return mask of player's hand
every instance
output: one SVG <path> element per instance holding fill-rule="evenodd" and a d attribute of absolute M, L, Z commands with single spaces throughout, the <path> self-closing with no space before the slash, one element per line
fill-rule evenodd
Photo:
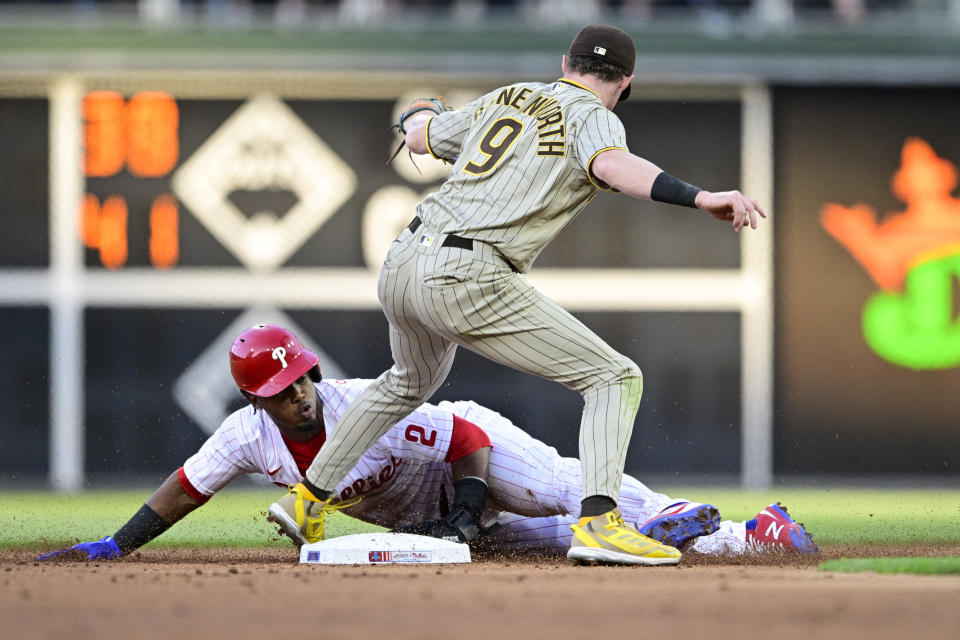
<path fill-rule="evenodd" d="M 405 533 L 452 540 L 459 542 L 465 542 L 466 540 L 460 531 L 443 519 L 435 519 L 416 523 L 395 528 L 390 532 L 395 533 Z"/>
<path fill-rule="evenodd" d="M 110 535 L 100 540 L 80 543 L 66 549 L 60 550 L 38 556 L 38 561 L 42 561 L 57 557 L 61 557 L 66 560 L 88 560 L 111 559 L 122 557 L 123 553 Z"/>
<path fill-rule="evenodd" d="M 716 192 L 702 191 L 697 195 L 696 204 L 698 208 L 707 212 L 718 219 L 731 222 L 737 233 L 748 223 L 751 229 L 757 229 L 758 217 L 767 218 L 766 212 L 757 200 L 752 199 L 746 196 L 738 190 L 723 192 Z"/>
<path fill-rule="evenodd" d="M 426 112 L 429 117 L 451 110 L 451 108 L 446 102 L 443 97 L 437 97 L 433 98 L 419 98 L 411 102 L 400 114 L 397 122 L 394 126 L 403 134 L 408 133 L 404 123 L 414 115 Z"/>

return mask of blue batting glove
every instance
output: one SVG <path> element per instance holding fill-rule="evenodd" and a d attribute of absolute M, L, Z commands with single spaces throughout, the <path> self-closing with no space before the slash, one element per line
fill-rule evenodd
<path fill-rule="evenodd" d="M 103 559 L 114 559 L 124 556 L 111 535 L 100 540 L 80 543 L 66 549 L 60 550 L 38 556 L 38 561 L 43 561 L 60 555 L 71 554 L 77 556 L 77 559 L 94 560 Z M 86 558 L 82 558 L 82 554 L 86 554 Z"/>

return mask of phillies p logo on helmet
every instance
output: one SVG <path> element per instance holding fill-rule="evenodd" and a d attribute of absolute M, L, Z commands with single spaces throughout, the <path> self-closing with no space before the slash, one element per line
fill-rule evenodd
<path fill-rule="evenodd" d="M 277 325 L 261 324 L 246 330 L 236 338 L 230 351 L 230 366 L 233 377 L 237 385 L 241 390 L 260 397 L 270 397 L 282 391 L 302 376 L 312 370 L 319 362 L 316 354 L 304 348 L 295 335 L 283 327 Z"/>

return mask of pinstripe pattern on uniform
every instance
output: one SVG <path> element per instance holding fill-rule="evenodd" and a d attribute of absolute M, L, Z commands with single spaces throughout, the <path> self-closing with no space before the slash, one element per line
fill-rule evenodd
<path fill-rule="evenodd" d="M 425 132 L 428 150 L 433 157 L 451 162 L 456 162 L 463 140 L 470 130 L 478 111 L 486 102 L 491 94 L 487 94 L 469 103 L 460 109 L 443 113 L 445 117 L 438 120 L 437 117 L 431 118 L 428 123 Z M 431 142 L 431 129 L 437 134 L 432 144 Z"/>
<path fill-rule="evenodd" d="M 560 457 L 555 448 L 535 439 L 496 412 L 468 400 L 420 406 L 411 416 L 395 425 L 367 451 L 337 486 L 337 495 L 343 499 L 362 493 L 363 501 L 345 510 L 352 517 L 390 528 L 440 516 L 440 492 L 453 496 L 451 465 L 443 461 L 449 450 L 454 414 L 476 424 L 489 435 L 492 445 L 489 478 L 489 503 L 483 521 L 498 521 L 503 526 L 490 540 L 497 548 L 514 549 L 533 547 L 564 548 L 570 544 L 570 526 L 579 514 L 581 494 L 581 472 L 578 460 Z M 249 406 L 234 412 L 183 466 L 188 481 L 202 494 L 210 497 L 242 474 L 261 473 L 278 484 L 295 484 L 302 477 L 274 422 L 263 412 L 255 412 Z M 372 381 L 353 379 L 349 380 L 324 380 L 317 385 L 328 435 L 339 430 L 343 413 Z M 675 500 L 653 491 L 631 476 L 624 476 L 619 503 L 627 521 L 643 522 Z M 743 523 L 724 523 L 721 531 L 698 543 L 697 551 L 710 551 L 735 544 L 737 527 L 743 528 Z M 409 440 L 405 430 L 411 425 L 422 427 L 428 441 L 436 434 L 431 446 Z M 739 531 L 739 543 L 743 545 L 744 531 Z"/>
<path fill-rule="evenodd" d="M 448 495 L 452 495 L 452 481 L 449 464 L 445 462 L 452 432 L 452 413 L 425 405 L 396 425 L 367 451 L 335 488 L 341 500 L 363 494 L 363 501 L 345 511 L 351 515 L 377 524 L 390 527 L 438 517 L 440 488 L 445 485 Z M 249 405 L 229 416 L 219 428 L 184 465 L 184 473 L 194 488 L 203 495 L 211 496 L 241 475 L 260 472 L 278 484 L 294 484 L 303 479 L 276 426 L 265 412 L 255 412 Z M 340 416 L 370 382 L 366 380 L 324 381 L 316 385 L 323 407 L 323 418 L 328 437 L 336 432 Z M 421 430 L 407 432 L 411 425 Z"/>
<path fill-rule="evenodd" d="M 456 344 L 427 330 L 420 320 L 413 303 L 418 288 L 414 276 L 417 269 L 417 237 L 405 229 L 399 240 L 393 243 L 381 271 L 378 288 L 381 306 L 390 323 L 390 345 L 395 364 L 369 386 L 347 409 L 340 421 L 349 427 L 339 430 L 328 439 L 306 474 L 308 480 L 320 488 L 335 486 L 366 450 L 395 423 L 414 410 L 438 388 L 452 367 Z"/>
<path fill-rule="evenodd" d="M 424 221 L 437 231 L 481 240 L 493 244 L 521 271 L 527 271 L 546 244 L 571 222 L 598 190 L 588 175 L 590 158 L 602 149 L 613 148 L 627 149 L 625 131 L 617 116 L 607 109 L 589 89 L 561 82 L 549 83 L 521 83 L 490 92 L 462 109 L 443 113 L 431 119 L 427 131 L 428 145 L 434 154 L 448 160 L 456 160 L 448 180 L 439 191 L 426 197 L 419 212 Z M 476 175 L 463 171 L 464 165 L 487 157 L 478 147 L 486 130 L 495 122 L 506 117 L 528 121 L 517 141 L 492 172 Z M 523 113 L 523 108 L 541 98 L 554 101 L 563 111 L 565 153 L 563 157 L 537 156 L 538 132 L 536 117 Z M 526 89 L 531 91 L 519 108 L 498 103 L 497 98 L 504 90 L 517 92 Z"/>
<path fill-rule="evenodd" d="M 493 91 L 460 110 L 442 113 L 431 119 L 426 132 L 432 153 L 455 162 L 451 174 L 439 191 L 426 197 L 417 210 L 423 224 L 415 233 L 405 230 L 389 250 L 379 279 L 378 296 L 390 324 L 390 345 L 395 364 L 357 397 L 342 418 L 343 428 L 328 441 L 306 473 L 308 481 L 321 488 L 334 487 L 364 453 L 393 424 L 431 396 L 448 374 L 458 344 L 513 368 L 559 382 L 581 393 L 585 403 L 579 433 L 584 495 L 617 496 L 627 447 L 643 386 L 638 366 L 609 346 L 570 314 L 540 293 L 514 271 L 526 271 L 545 245 L 577 215 L 598 190 L 588 175 L 589 163 L 602 148 L 626 148 L 624 127 L 591 90 L 561 81 L 552 83 L 521 83 Z M 472 250 L 442 246 L 448 233 L 473 239 Z M 522 130 L 511 124 L 523 120 Z"/>
<path fill-rule="evenodd" d="M 490 548 L 505 550 L 533 548 L 556 549 L 568 547 L 571 539 L 570 525 L 579 517 L 582 496 L 581 467 L 576 459 L 561 457 L 554 448 L 532 437 L 506 418 L 488 408 L 469 401 L 443 402 L 437 405 L 482 427 L 489 436 L 493 445 L 490 459 L 489 492 L 490 497 L 488 508 L 502 510 L 499 514 L 486 513 L 485 518 L 496 520 L 502 527 L 485 541 Z M 619 506 L 626 522 L 643 524 L 665 507 L 680 500 L 654 491 L 635 478 L 624 474 L 621 485 Z M 745 549 L 745 530 L 743 522 L 724 521 L 719 531 L 696 541 L 693 549 L 706 553 L 741 552 Z"/>
<path fill-rule="evenodd" d="M 583 479 L 589 495 L 600 494 L 614 497 L 639 401 L 642 379 L 640 371 L 630 360 L 616 352 L 577 319 L 534 288 L 523 278 L 501 266 L 478 259 L 462 266 L 457 256 L 457 264 L 446 264 L 436 260 L 426 263 L 442 274 L 455 274 L 455 278 L 470 277 L 470 286 L 424 286 L 425 293 L 413 297 L 423 308 L 425 325 L 433 332 L 442 335 L 488 358 L 519 370 L 559 382 L 581 393 L 585 403 L 580 433 L 580 452 L 584 467 Z M 452 252 L 440 248 L 435 258 Z"/>
<path fill-rule="evenodd" d="M 306 475 L 315 486 L 331 486 L 351 468 L 371 443 L 436 390 L 449 370 L 456 345 L 462 345 L 486 357 L 516 369 L 556 381 L 582 393 L 585 402 L 580 435 L 583 478 L 587 495 L 601 494 L 615 497 L 642 385 L 641 373 L 633 362 L 612 349 L 592 331 L 506 266 L 501 256 L 479 244 L 474 252 L 444 247 L 438 235 L 430 245 L 419 244 L 419 238 L 432 232 L 419 230 L 415 236 L 406 231 L 392 248 L 381 275 L 381 302 L 390 322 L 394 367 L 379 378 L 348 409 L 342 420 L 352 426 L 331 436 Z M 400 275 L 412 271 L 413 284 Z M 366 419 L 357 425 L 348 421 Z"/>

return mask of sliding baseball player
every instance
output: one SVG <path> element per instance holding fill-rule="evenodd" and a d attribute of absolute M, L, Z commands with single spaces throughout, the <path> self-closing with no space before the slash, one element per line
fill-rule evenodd
<path fill-rule="evenodd" d="M 327 513 L 338 509 L 361 520 L 396 530 L 472 542 L 480 540 L 491 549 L 566 549 L 571 543 L 571 525 L 577 522 L 581 497 L 580 463 L 576 459 L 560 457 L 555 449 L 533 438 L 498 413 L 467 401 L 423 405 L 379 438 L 337 487 L 337 498 L 325 507 Z M 322 380 L 316 354 L 304 348 L 292 332 L 275 325 L 257 325 L 238 336 L 230 351 L 231 374 L 249 405 L 233 413 L 185 464 L 170 475 L 137 513 L 113 535 L 44 555 L 41 559 L 67 554 L 90 560 L 125 556 L 155 538 L 241 475 L 259 473 L 283 487 L 297 483 L 337 426 L 341 415 L 368 384 L 370 380 Z M 665 549 L 662 565 L 680 560 L 673 548 L 689 548 L 707 554 L 742 553 L 753 547 L 775 546 L 807 553 L 817 550 L 810 536 L 777 505 L 771 505 L 749 522 L 722 521 L 714 506 L 669 498 L 625 474 L 621 488 L 621 506 L 625 519 Z M 271 516 L 298 545 L 323 539 L 323 513 L 305 514 L 303 527 L 283 520 L 283 511 L 271 510 Z"/>

